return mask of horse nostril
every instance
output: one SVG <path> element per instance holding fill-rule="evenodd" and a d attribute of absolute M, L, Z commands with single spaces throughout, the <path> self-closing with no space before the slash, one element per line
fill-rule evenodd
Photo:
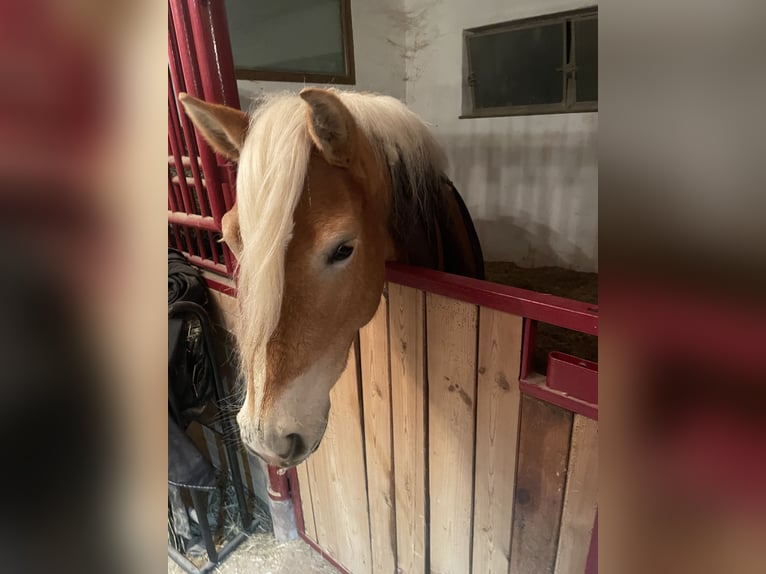
<path fill-rule="evenodd" d="M 301 457 L 306 451 L 306 446 L 304 441 L 301 436 L 295 433 L 291 433 L 285 436 L 290 445 L 288 451 L 279 455 L 286 460 L 292 460 Z"/>

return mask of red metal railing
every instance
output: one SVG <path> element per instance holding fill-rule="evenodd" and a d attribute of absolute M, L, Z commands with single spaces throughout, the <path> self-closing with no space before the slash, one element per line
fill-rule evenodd
<path fill-rule="evenodd" d="M 387 266 L 387 280 L 397 283 L 524 317 L 524 330 L 520 379 L 520 389 L 524 393 L 593 419 L 598 419 L 597 364 L 562 353 L 551 353 L 547 376 L 534 372 L 532 357 L 534 352 L 537 323 L 541 322 L 598 337 L 598 307 L 590 304 L 555 296 L 426 269 L 420 269 L 390 262 Z"/>
<path fill-rule="evenodd" d="M 235 170 L 233 165 L 224 158 L 217 156 L 197 133 L 178 103 L 178 93 L 185 92 L 210 102 L 240 107 L 224 5 L 221 0 L 169 0 L 168 61 L 168 225 L 169 245 L 184 252 L 192 263 L 206 270 L 228 277 L 232 277 L 236 261 L 226 245 L 220 242 L 222 216 L 234 205 L 235 191 Z M 224 290 L 228 287 L 223 283 L 209 279 L 208 284 L 213 289 Z"/>

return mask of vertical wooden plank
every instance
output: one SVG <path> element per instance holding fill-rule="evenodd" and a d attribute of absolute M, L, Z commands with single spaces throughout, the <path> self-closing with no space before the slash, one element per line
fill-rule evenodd
<path fill-rule="evenodd" d="M 574 419 L 569 459 L 568 472 L 556 562 L 555 574 L 584 574 L 596 512 L 598 484 L 598 425 L 596 421 L 580 415 L 575 415 Z"/>
<path fill-rule="evenodd" d="M 308 458 L 305 464 L 311 491 L 312 508 L 314 516 L 316 542 L 327 554 L 333 557 L 337 557 L 339 552 L 337 530 L 341 518 L 330 511 L 334 502 L 334 494 L 331 481 L 338 479 L 330 477 L 330 455 L 324 447 L 324 442 L 327 438 L 327 433 L 330 429 L 329 424 L 322 444 L 318 450 Z"/>
<path fill-rule="evenodd" d="M 397 572 L 403 574 L 425 574 L 425 507 L 426 493 L 425 470 L 425 384 L 424 296 L 422 291 L 391 283 L 388 285 L 389 299 L 389 339 L 391 379 L 395 485 L 395 505 L 397 556 Z"/>
<path fill-rule="evenodd" d="M 304 522 L 304 531 L 307 536 L 316 543 L 318 543 L 316 532 L 315 522 L 311 492 L 311 484 L 308 467 L 309 460 L 296 467 L 299 485 L 301 502 L 301 506 Z"/>
<path fill-rule="evenodd" d="M 388 322 L 388 307 L 386 297 L 382 297 L 378 310 L 372 320 L 360 330 L 360 347 L 367 473 L 367 489 L 370 517 L 372 572 L 390 574 L 396 570 L 396 542 L 394 507 L 394 492 L 392 455 L 391 402 L 389 368 Z"/>
<path fill-rule="evenodd" d="M 476 306 L 438 295 L 428 293 L 426 297 L 427 315 L 428 420 L 430 521 L 430 558 L 431 572 L 435 574 L 467 574 L 471 568 L 471 525 L 474 467 L 474 449 L 477 323 L 478 311 Z"/>
<path fill-rule="evenodd" d="M 325 435 L 319 448 L 308 460 L 308 470 L 318 544 L 331 556 L 353 574 L 371 574 L 370 537 L 362 431 L 357 378 L 356 355 L 352 347 L 346 369 L 331 392 L 332 405 Z"/>
<path fill-rule="evenodd" d="M 544 574 L 553 573 L 559 533 L 572 423 L 572 413 L 561 408 L 524 395 L 522 401 L 517 474 L 512 535 L 510 574 Z"/>
<path fill-rule="evenodd" d="M 509 566 L 511 532 L 520 412 L 520 394 L 518 382 L 521 356 L 522 318 L 487 308 L 480 308 L 478 365 L 475 484 L 473 539 L 473 572 L 477 574 L 507 574 Z"/>

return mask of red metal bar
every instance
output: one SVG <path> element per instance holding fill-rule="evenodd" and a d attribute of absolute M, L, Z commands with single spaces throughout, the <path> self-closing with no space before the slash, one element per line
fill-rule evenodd
<path fill-rule="evenodd" d="M 237 294 L 236 288 L 226 284 L 217 281 L 209 277 L 205 277 L 205 280 L 208 286 L 212 289 L 218 291 L 222 293 L 236 298 Z"/>
<path fill-rule="evenodd" d="M 211 259 L 216 263 L 223 264 L 225 265 L 218 253 L 219 247 L 215 242 L 213 233 L 209 230 L 202 231 L 207 239 L 209 247 L 211 251 Z"/>
<path fill-rule="evenodd" d="M 168 198 L 174 202 L 171 206 L 171 209 L 175 211 L 183 211 L 183 199 L 180 193 L 180 188 L 173 183 L 171 176 L 170 181 Z M 170 133 L 168 142 L 170 148 Z M 171 170 L 168 170 L 169 175 Z M 174 162 L 172 165 L 174 166 Z"/>
<path fill-rule="evenodd" d="M 168 221 L 172 223 L 191 226 L 216 232 L 220 232 L 220 229 L 212 217 L 208 216 L 204 217 L 199 215 L 186 213 L 175 211 L 168 211 Z"/>
<path fill-rule="evenodd" d="M 170 72 L 169 105 L 175 126 L 179 127 L 179 119 L 182 129 L 176 129 L 175 134 L 177 139 L 176 147 L 184 141 L 189 159 L 189 166 L 191 170 L 195 186 L 195 195 L 198 201 L 201 215 L 211 215 L 204 201 L 206 190 L 197 160 L 197 150 L 195 146 L 195 138 L 189 130 L 193 130 L 191 123 L 184 112 L 179 107 L 177 99 L 178 92 L 183 91 L 187 83 L 178 60 L 178 53 L 173 51 L 173 42 L 169 39 L 169 66 Z M 185 179 L 182 159 L 176 158 L 176 168 L 179 173 L 180 178 Z M 178 163 L 182 166 L 179 172 Z M 171 87 L 175 85 L 175 92 Z"/>
<path fill-rule="evenodd" d="M 522 393 L 556 405 L 573 412 L 598 421 L 598 404 L 589 403 L 567 394 L 549 387 L 546 382 L 545 376 L 537 374 L 533 374 L 527 378 L 520 379 L 519 386 Z"/>
<path fill-rule="evenodd" d="M 226 275 L 226 269 L 223 265 L 216 263 L 187 251 L 183 251 L 184 254 L 192 264 L 202 268 L 222 275 Z"/>
<path fill-rule="evenodd" d="M 275 501 L 283 501 L 291 498 L 290 489 L 286 473 L 280 474 L 278 468 L 271 465 L 267 465 L 268 473 L 268 493 L 271 499 Z"/>
<path fill-rule="evenodd" d="M 197 57 L 190 29 L 187 11 L 187 0 L 169 0 L 169 42 L 175 41 L 175 50 L 173 44 L 170 45 L 170 63 L 174 79 L 184 80 L 185 86 L 175 85 L 178 90 L 184 89 L 193 95 L 202 96 L 202 88 L 200 78 L 194 63 Z M 186 74 L 180 72 L 182 65 Z"/>
<path fill-rule="evenodd" d="M 222 1 L 198 0 L 169 0 L 168 43 L 169 152 L 178 173 L 178 187 L 169 182 L 169 211 L 168 218 L 177 247 L 186 253 L 192 263 L 204 269 L 231 276 L 237 264 L 227 246 L 217 244 L 215 236 L 221 232 L 221 218 L 233 204 L 234 171 L 232 165 L 216 156 L 194 129 L 188 117 L 183 113 L 177 100 L 177 92 L 184 91 L 208 101 L 239 107 L 239 100 L 229 39 L 224 5 Z M 236 291 L 213 280 L 211 288 L 221 291 Z M 184 168 L 191 169 L 192 177 L 187 181 Z"/>
<path fill-rule="evenodd" d="M 187 227 L 188 231 L 194 236 L 196 241 L 198 250 L 197 254 L 202 258 L 209 259 L 205 257 L 205 251 L 203 239 L 202 234 L 202 230 L 194 227 Z"/>
<path fill-rule="evenodd" d="M 173 105 L 177 108 L 175 100 L 178 91 L 182 90 L 211 102 L 220 103 L 234 107 L 240 107 L 226 18 L 224 2 L 205 0 L 169 0 L 169 64 L 173 87 Z M 221 218 L 233 206 L 235 194 L 233 188 L 236 179 L 233 166 L 223 158 L 216 156 L 194 130 L 185 114 L 180 114 L 180 134 L 185 142 L 189 156 L 199 160 L 190 162 L 195 182 L 194 189 L 201 216 L 211 214 L 219 229 L 205 228 L 219 234 Z M 223 245 L 223 264 L 228 274 L 232 275 L 236 267 L 236 262 L 228 247 Z M 212 251 L 211 257 L 220 266 L 221 260 L 212 237 L 208 237 Z M 199 171 L 200 163 L 204 177 L 204 185 Z"/>
<path fill-rule="evenodd" d="M 192 233 L 192 230 L 185 221 L 176 221 L 176 223 L 186 225 L 184 235 L 187 240 L 187 244 L 190 252 L 192 251 L 189 237 Z M 204 255 L 203 245 L 199 234 L 194 233 L 199 254 Z M 186 193 L 183 192 L 185 184 L 178 184 L 181 191 L 185 207 L 190 200 L 188 197 L 188 188 Z M 175 187 L 174 178 L 170 177 L 170 173 L 168 171 L 169 185 L 172 191 Z M 183 181 L 183 178 L 179 178 L 180 181 Z M 178 164 L 181 164 L 180 158 L 179 160 Z M 185 208 L 188 210 L 191 208 L 187 207 Z M 174 147 L 171 142 L 171 147 Z"/>
<path fill-rule="evenodd" d="M 205 180 L 201 178 L 198 186 L 196 181 L 192 188 L 197 201 L 197 205 L 199 205 L 200 214 L 204 216 L 211 216 L 211 210 L 209 206 L 209 202 L 207 200 L 208 194 Z M 194 170 L 192 167 L 192 172 L 194 175 Z"/>
<path fill-rule="evenodd" d="M 206 191 L 204 195 L 210 206 L 210 213 L 219 225 L 224 212 L 220 207 L 222 202 L 220 198 L 221 192 L 220 182 L 217 172 L 217 166 L 212 152 L 205 141 L 196 131 L 188 118 L 183 113 L 182 120 L 187 146 L 195 151 L 199 158 L 204 176 L 204 184 L 197 162 L 192 162 L 192 172 L 195 177 L 195 184 L 198 180 L 198 189 Z"/>
<path fill-rule="evenodd" d="M 476 279 L 462 277 L 434 270 L 417 268 L 396 263 L 388 263 L 387 268 L 387 279 L 393 282 L 513 314 L 593 335 L 598 335 L 598 309 L 592 305 L 546 294 L 492 283 Z"/>
<path fill-rule="evenodd" d="M 168 203 L 168 207 L 169 211 L 179 211 L 178 205 L 179 201 L 178 202 L 179 198 L 177 194 L 169 174 L 169 182 Z"/>
<path fill-rule="evenodd" d="M 573 397 L 588 403 L 598 404 L 598 367 L 597 363 L 579 358 L 563 352 L 554 351 L 549 353 L 548 366 L 546 374 L 548 386 L 552 389 L 563 392 Z"/>
<path fill-rule="evenodd" d="M 352 574 L 342 566 L 336 561 L 312 540 L 303 532 L 299 532 L 299 536 L 310 546 L 323 558 L 339 571 L 342 574 Z"/>
<path fill-rule="evenodd" d="M 537 327 L 537 321 L 525 317 L 524 322 L 523 331 L 521 369 L 520 378 L 526 378 L 532 373 L 533 365 L 533 360 Z"/>
<path fill-rule="evenodd" d="M 181 251 L 187 254 L 193 252 L 192 243 L 188 234 L 188 228 L 180 228 L 179 231 L 180 234 L 183 239 L 183 244 L 185 245 L 185 249 L 181 246 Z"/>
<path fill-rule="evenodd" d="M 236 82 L 233 59 L 224 2 L 207 0 L 188 0 L 190 9 L 191 22 L 197 53 L 204 94 L 212 101 L 240 109 L 240 104 Z"/>
<path fill-rule="evenodd" d="M 172 18 L 171 23 L 172 31 L 176 34 L 177 48 L 174 52 L 171 43 L 170 66 L 177 90 L 181 91 L 185 90 L 193 95 L 214 102 L 218 100 L 205 98 L 198 65 L 199 58 L 204 59 L 212 48 L 197 45 L 193 36 L 190 15 L 186 7 L 193 10 L 194 6 L 188 5 L 184 0 L 171 0 L 170 5 Z M 202 138 L 198 135 L 184 112 L 180 116 L 189 157 L 201 160 L 206 185 L 207 197 L 210 204 L 212 215 L 219 224 L 223 215 L 216 207 L 216 194 L 220 193 L 220 185 L 215 162 L 212 152 Z M 197 161 L 191 161 L 191 168 L 197 190 L 203 190 L 202 178 Z M 202 209 L 201 192 L 198 197 Z M 174 96 L 174 103 L 177 96 L 177 92 Z"/>
<path fill-rule="evenodd" d="M 215 2 L 208 0 L 189 0 L 191 25 L 198 61 L 204 97 L 208 101 L 219 103 L 240 109 L 240 104 L 234 71 L 234 67 L 224 2 Z M 208 193 L 214 215 L 218 221 L 228 209 L 224 196 L 222 185 L 225 176 L 217 171 L 216 176 L 216 189 L 221 193 Z M 230 163 L 224 158 L 216 155 L 216 165 L 224 166 Z M 210 172 L 203 163 L 206 175 Z M 206 157 L 202 162 L 209 161 Z"/>
<path fill-rule="evenodd" d="M 177 226 L 171 224 L 170 227 L 173 233 L 173 234 L 175 241 L 175 248 L 181 251 L 183 250 L 179 232 L 178 231 Z"/>
<path fill-rule="evenodd" d="M 176 191 L 170 176 L 170 172 L 168 172 L 168 202 L 171 208 L 178 208 L 176 203 L 178 199 Z M 170 227 L 173 231 L 173 235 L 176 241 L 175 247 L 180 251 L 183 251 L 183 245 L 181 241 L 181 235 L 178 231 L 178 226 L 173 224 L 173 222 L 169 221 Z M 190 248 L 187 242 L 187 250 Z M 184 234 L 184 240 L 187 238 Z"/>
<path fill-rule="evenodd" d="M 192 19 L 186 4 L 177 0 L 171 0 L 170 5 L 169 32 L 169 65 L 172 79 L 170 92 L 172 96 L 171 110 L 176 114 L 180 111 L 176 100 L 177 92 L 183 90 L 212 101 L 220 101 L 205 96 L 197 62 L 206 59 L 214 46 L 210 45 L 199 45 L 195 40 L 191 24 Z M 195 196 L 199 206 L 199 214 L 206 216 L 212 213 L 216 227 L 205 225 L 206 229 L 219 233 L 221 217 L 226 210 L 226 205 L 215 159 L 212 153 L 194 131 L 185 114 L 178 114 L 183 129 L 176 130 L 177 136 L 183 136 L 190 160 L 189 164 L 193 175 Z M 223 261 L 221 261 L 214 238 L 208 234 L 208 241 L 212 266 L 223 265 L 229 275 L 233 272 L 235 265 L 228 250 L 223 249 Z M 200 256 L 205 256 L 202 240 L 198 236 Z M 191 214 L 197 210 L 188 205 L 186 211 Z M 199 10 L 200 6 L 188 6 L 194 10 Z M 232 76 L 232 83 L 236 93 L 236 83 Z M 200 169 L 200 161 L 204 172 L 204 181 Z M 218 272 L 221 267 L 214 267 Z M 177 164 L 181 162 L 175 157 Z M 184 176 L 180 180 L 185 183 Z M 191 203 L 190 197 L 186 203 Z M 178 137 L 177 141 L 183 141 Z"/>
<path fill-rule="evenodd" d="M 292 501 L 296 519 L 296 528 L 299 534 L 305 534 L 305 520 L 302 509 L 302 506 L 299 481 L 296 468 L 294 467 L 288 471 L 288 478 L 289 490 Z"/>
<path fill-rule="evenodd" d="M 175 97 L 171 90 L 169 91 L 168 98 L 168 121 L 169 119 L 168 129 L 170 136 L 169 140 L 176 165 L 176 170 L 182 177 L 179 177 L 179 183 L 178 183 L 183 201 L 184 210 L 188 213 L 193 213 L 193 205 L 185 178 L 183 176 L 182 151 L 177 148 L 181 140 L 181 131 L 178 122 L 178 118 L 174 111 L 174 101 Z M 171 88 L 169 80 L 169 90 Z M 181 165 L 180 172 L 178 170 Z"/>

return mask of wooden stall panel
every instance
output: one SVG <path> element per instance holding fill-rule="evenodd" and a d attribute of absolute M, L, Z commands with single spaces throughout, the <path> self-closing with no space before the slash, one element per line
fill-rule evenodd
<path fill-rule="evenodd" d="M 357 377 L 356 354 L 352 348 L 346 369 L 331 392 L 332 405 L 326 433 L 320 447 L 308 460 L 308 476 L 315 520 L 317 543 L 331 556 L 353 574 L 371 574 L 371 557 L 365 470 Z"/>
<path fill-rule="evenodd" d="M 425 398 L 425 381 L 424 294 L 418 290 L 392 283 L 388 285 L 389 299 L 389 341 L 390 355 L 394 457 L 397 560 L 398 574 L 425 574 L 426 533 Z"/>
<path fill-rule="evenodd" d="M 580 415 L 575 415 L 574 419 L 570 451 L 568 473 L 561 524 L 556 563 L 555 574 L 584 574 L 596 512 L 598 485 L 598 425 L 596 421 Z"/>
<path fill-rule="evenodd" d="M 430 558 L 431 572 L 435 574 L 466 574 L 471 569 L 471 519 L 473 490 L 477 324 L 478 310 L 476 306 L 430 293 L 426 295 L 427 310 L 428 428 L 428 459 L 430 514 Z"/>
<path fill-rule="evenodd" d="M 396 570 L 396 537 L 394 507 L 394 485 L 392 451 L 391 405 L 388 334 L 388 308 L 387 299 L 383 297 L 373 320 L 360 330 L 360 349 L 368 490 L 372 561 L 372 572 L 390 574 Z"/>
<path fill-rule="evenodd" d="M 309 471 L 308 466 L 311 462 L 307 461 L 297 466 L 296 468 L 299 484 L 301 503 L 305 534 L 313 541 L 317 543 L 317 539 L 312 497 L 311 494 L 311 482 L 309 476 Z"/>
<path fill-rule="evenodd" d="M 517 473 L 510 562 L 510 574 L 552 574 L 554 570 L 565 487 L 572 422 L 572 413 L 561 408 L 524 395 L 522 400 Z"/>
<path fill-rule="evenodd" d="M 520 394 L 518 382 L 521 356 L 522 318 L 487 308 L 480 308 L 478 364 L 476 448 L 473 541 L 473 574 L 508 574 L 509 562 L 520 409 Z"/>

